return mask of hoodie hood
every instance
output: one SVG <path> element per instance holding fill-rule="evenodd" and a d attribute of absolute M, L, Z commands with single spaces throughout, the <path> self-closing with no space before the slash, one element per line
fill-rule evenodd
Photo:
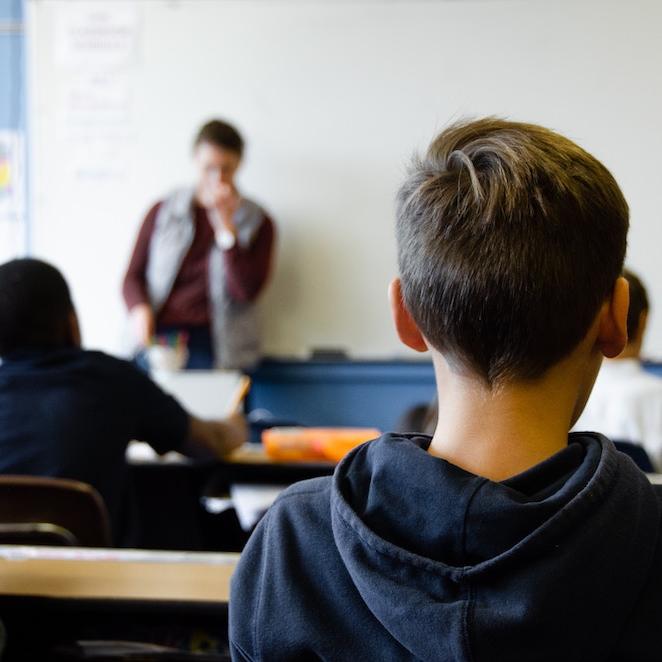
<path fill-rule="evenodd" d="M 340 556 L 364 603 L 392 636 L 418 659 L 490 659 L 499 660 L 562 659 L 593 659 L 608 656 L 646 581 L 659 535 L 659 505 L 648 479 L 604 437 L 596 434 L 572 433 L 567 448 L 524 473 L 499 483 L 471 474 L 427 452 L 431 439 L 426 436 L 386 435 L 353 451 L 341 462 L 334 475 L 331 498 L 333 536 Z"/>

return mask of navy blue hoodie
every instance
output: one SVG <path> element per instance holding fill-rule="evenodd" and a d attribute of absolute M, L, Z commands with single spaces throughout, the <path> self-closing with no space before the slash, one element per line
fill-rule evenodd
<path fill-rule="evenodd" d="M 304 481 L 286 490 L 265 516 L 246 547 L 231 585 L 230 638 L 233 660 L 401 660 L 480 661 L 662 660 L 662 551 L 660 545 L 660 505 L 646 477 L 604 437 L 596 434 L 572 433 L 567 447 L 542 463 L 501 484 L 476 476 L 428 453 L 430 437 L 388 435 L 355 449 L 340 463 L 333 477 Z"/>

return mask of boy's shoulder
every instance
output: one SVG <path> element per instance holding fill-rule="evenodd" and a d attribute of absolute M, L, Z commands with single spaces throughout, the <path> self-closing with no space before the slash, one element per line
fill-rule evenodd
<path fill-rule="evenodd" d="M 92 392 L 106 395 L 111 398 L 113 403 L 122 402 L 139 402 L 141 398 L 152 390 L 152 379 L 131 362 L 98 350 L 87 350 L 81 349 L 63 355 L 59 358 L 53 358 L 50 366 L 44 363 L 43 368 L 44 372 L 51 370 L 60 374 L 62 379 L 66 378 L 67 382 L 74 391 L 88 389 Z"/>
<path fill-rule="evenodd" d="M 662 602 L 659 598 L 662 594 L 662 516 L 659 521 L 657 540 L 654 553 L 646 575 L 646 579 L 638 596 L 633 609 L 623 629 L 618 648 L 615 652 L 613 659 L 651 660 L 658 660 L 660 647 L 659 636 L 659 627 L 662 616 Z M 661 513 L 662 511 L 662 485 L 654 486 Z M 626 560 L 621 571 L 628 565 Z"/>
<path fill-rule="evenodd" d="M 149 376 L 138 368 L 135 364 L 125 359 L 111 355 L 99 350 L 81 350 L 77 362 L 80 367 L 100 374 L 107 378 L 114 379 L 126 383 L 141 381 L 150 380 Z"/>
<path fill-rule="evenodd" d="M 3 372 L 18 374 L 24 373 L 57 372 L 72 372 L 95 369 L 108 371 L 123 372 L 137 370 L 134 366 L 127 361 L 96 350 L 88 350 L 72 347 L 68 348 L 51 349 L 42 351 L 28 351 L 9 356 L 1 365 Z"/>
<path fill-rule="evenodd" d="M 307 526 L 313 518 L 318 523 L 323 519 L 330 519 L 330 507 L 333 476 L 324 476 L 298 482 L 290 486 L 281 493 L 268 511 L 268 515 L 271 521 L 284 519 L 291 526 Z"/>
<path fill-rule="evenodd" d="M 318 551 L 323 548 L 330 549 L 335 548 L 331 524 L 331 506 L 332 476 L 325 476 L 298 482 L 285 489 L 277 498 L 259 523 L 242 555 L 242 566 L 255 565 L 256 576 L 250 573 L 256 581 L 265 567 L 258 559 L 269 557 L 271 563 L 282 564 L 287 573 L 297 566 L 297 561 L 307 557 L 307 563 L 315 563 Z"/>
<path fill-rule="evenodd" d="M 133 370 L 137 369 L 134 364 L 127 360 L 107 353 L 100 350 L 96 350 L 80 349 L 80 355 L 82 359 L 97 364 L 116 368 L 117 369 L 128 369 Z"/>
<path fill-rule="evenodd" d="M 258 525 L 242 554 L 231 584 L 229 639 L 234 659 L 261 659 L 266 650 L 270 659 L 341 659 L 370 659 L 350 652 L 367 644 L 364 640 L 356 638 L 356 622 L 365 623 L 372 617 L 361 599 L 342 560 L 334 539 L 332 520 L 332 475 L 303 481 L 292 485 L 281 494 Z M 283 627 L 281 614 L 287 614 L 287 627 Z M 356 614 L 356 618 L 348 618 L 346 614 Z"/>

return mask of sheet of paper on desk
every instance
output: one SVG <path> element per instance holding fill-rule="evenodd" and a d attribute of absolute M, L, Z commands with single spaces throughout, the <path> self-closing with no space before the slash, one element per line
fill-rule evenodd
<path fill-rule="evenodd" d="M 192 461 L 182 454 L 175 451 L 169 452 L 161 456 L 147 443 L 134 440 L 130 442 L 127 448 L 126 455 L 127 461 L 134 463 L 149 463 L 158 462 L 180 464 Z"/>
<path fill-rule="evenodd" d="M 230 495 L 235 508 L 240 525 L 246 531 L 250 531 L 266 512 L 286 486 L 282 485 L 275 485 L 233 484 L 230 488 Z"/>
<path fill-rule="evenodd" d="M 241 384 L 243 374 L 237 371 L 217 370 L 189 370 L 185 371 L 154 371 L 151 376 L 162 389 L 175 397 L 185 409 L 195 416 L 205 419 L 218 419 L 227 416 L 230 412 L 235 395 Z"/>
<path fill-rule="evenodd" d="M 187 371 L 152 371 L 151 376 L 162 389 L 173 396 L 190 413 L 199 418 L 215 420 L 223 418 L 229 414 L 237 395 L 242 386 L 243 376 L 241 372 L 224 370 L 189 370 Z M 187 457 L 173 451 L 160 457 L 147 443 L 132 441 L 127 448 L 127 460 L 134 463 L 149 462 L 160 462 L 175 463 L 188 462 Z"/>

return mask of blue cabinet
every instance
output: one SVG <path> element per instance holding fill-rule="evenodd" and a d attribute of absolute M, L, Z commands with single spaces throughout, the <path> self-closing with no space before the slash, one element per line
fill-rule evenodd
<path fill-rule="evenodd" d="M 247 403 L 247 411 L 262 410 L 281 422 L 313 426 L 361 426 L 376 427 L 383 431 L 391 430 L 405 411 L 413 406 L 430 402 L 435 394 L 434 372 L 430 361 L 305 361 L 274 359 L 263 361 L 252 375 L 253 383 Z"/>

